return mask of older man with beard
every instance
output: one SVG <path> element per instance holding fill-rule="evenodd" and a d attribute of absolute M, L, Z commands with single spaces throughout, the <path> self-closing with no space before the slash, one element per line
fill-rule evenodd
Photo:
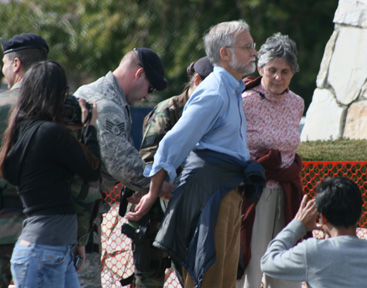
<path fill-rule="evenodd" d="M 258 175 L 262 175 L 262 167 L 255 162 L 248 161 L 250 156 L 246 140 L 246 120 L 243 112 L 241 94 L 244 89 L 243 76 L 254 72 L 257 52 L 247 24 L 243 21 L 232 21 L 218 24 L 212 27 L 204 39 L 206 53 L 214 68 L 213 72 L 198 86 L 187 103 L 182 116 L 173 128 L 161 141 L 152 166 L 147 166 L 144 173 L 151 178 L 150 189 L 133 211 L 127 214 L 128 221 L 136 221 L 145 215 L 157 198 L 163 182 L 166 177 L 171 181 L 176 178 L 176 170 L 184 161 L 184 168 L 178 178 L 162 224 L 154 243 L 156 247 L 166 250 L 184 266 L 184 287 L 235 287 L 240 248 L 240 219 L 242 196 L 238 191 L 237 186 L 250 171 L 255 171 Z"/>

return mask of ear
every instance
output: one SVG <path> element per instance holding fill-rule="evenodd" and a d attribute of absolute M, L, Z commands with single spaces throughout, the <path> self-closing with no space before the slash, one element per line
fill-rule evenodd
<path fill-rule="evenodd" d="M 259 66 L 257 67 L 259 75 L 262 76 L 263 76 L 263 68 L 260 68 Z"/>
<path fill-rule="evenodd" d="M 194 82 L 195 86 L 197 86 L 201 83 L 203 79 L 202 78 L 199 74 L 196 74 L 194 77 Z"/>
<path fill-rule="evenodd" d="M 18 73 L 20 70 L 22 66 L 21 64 L 21 60 L 17 57 L 15 57 L 12 64 L 13 70 L 14 73 Z"/>
<path fill-rule="evenodd" d="M 135 77 L 136 79 L 139 78 L 145 73 L 144 68 L 140 67 L 142 68 L 138 68 L 135 73 Z"/>
<path fill-rule="evenodd" d="M 320 214 L 321 218 L 321 221 L 322 225 L 326 225 L 328 222 L 328 221 L 323 214 Z"/>
<path fill-rule="evenodd" d="M 232 53 L 228 47 L 223 47 L 220 49 L 220 53 L 221 59 L 225 61 L 226 62 L 231 61 L 232 57 Z"/>

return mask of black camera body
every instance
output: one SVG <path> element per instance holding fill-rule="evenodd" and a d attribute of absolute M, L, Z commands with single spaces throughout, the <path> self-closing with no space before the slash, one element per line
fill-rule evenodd
<path fill-rule="evenodd" d="M 64 104 L 63 111 L 63 122 L 68 125 L 83 125 L 82 120 L 82 114 L 78 99 L 73 95 L 69 94 L 66 97 Z M 90 103 L 86 102 L 86 106 L 90 114 L 92 113 L 92 106 Z M 91 119 L 91 116 L 92 115 L 88 115 L 87 119 Z"/>

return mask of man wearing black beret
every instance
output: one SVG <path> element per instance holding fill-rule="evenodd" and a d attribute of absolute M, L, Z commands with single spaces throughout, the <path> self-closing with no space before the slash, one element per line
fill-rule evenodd
<path fill-rule="evenodd" d="M 166 88 L 167 84 L 165 77 L 164 68 L 161 59 L 153 50 L 146 48 L 135 48 L 127 53 L 122 59 L 118 67 L 92 83 L 82 86 L 75 92 L 75 96 L 91 101 L 95 102 L 98 108 L 97 133 L 101 151 L 101 156 L 103 164 L 102 169 L 102 175 L 101 190 L 108 192 L 114 189 L 115 185 L 120 182 L 134 191 L 147 192 L 149 186 L 150 178 L 142 176 L 146 165 L 133 145 L 132 137 L 130 132 L 132 121 L 129 105 L 133 105 L 138 101 L 148 98 L 150 94 L 156 90 L 162 90 Z M 101 287 L 100 278 L 100 262 L 95 260 L 100 258 L 100 251 L 95 248 L 91 251 L 87 249 L 86 265 L 99 265 L 95 270 L 99 280 L 95 279 L 94 283 L 88 283 L 89 287 Z M 111 228 L 121 230 L 121 226 Z M 78 278 L 80 279 L 83 273 L 82 271 Z"/>
<path fill-rule="evenodd" d="M 49 49 L 45 40 L 37 34 L 29 33 L 22 33 L 13 37 L 7 41 L 1 37 L 1 41 L 3 52 L 3 60 L 2 72 L 8 85 L 9 90 L 0 94 L 0 136 L 2 136 L 7 125 L 8 114 L 11 107 L 16 102 L 23 77 L 27 70 L 35 63 L 39 61 L 46 60 Z M 18 195 L 15 187 L 7 183 L 4 179 L 0 179 L 0 274 L 0 287 L 8 287 L 12 278 L 10 270 L 10 258 L 15 244 L 22 229 L 22 224 L 24 217 L 22 204 Z"/>

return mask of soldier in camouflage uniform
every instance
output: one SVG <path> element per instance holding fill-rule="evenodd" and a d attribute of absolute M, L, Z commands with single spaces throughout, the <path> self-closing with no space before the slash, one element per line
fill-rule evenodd
<path fill-rule="evenodd" d="M 146 192 L 148 191 L 150 179 L 143 176 L 143 172 L 146 164 L 140 157 L 139 153 L 133 146 L 130 132 L 132 120 L 129 105 L 133 105 L 136 102 L 147 98 L 155 89 L 162 90 L 166 88 L 167 82 L 164 78 L 164 70 L 163 65 L 158 55 L 152 50 L 145 48 L 137 48 L 132 51 L 128 52 L 122 59 L 118 67 L 113 71 L 108 72 L 105 76 L 92 83 L 80 87 L 75 93 L 76 96 L 97 103 L 98 111 L 98 118 L 96 128 L 101 151 L 102 167 L 102 175 L 101 190 L 108 192 L 114 189 L 115 185 L 120 182 L 134 191 Z M 96 258 L 100 259 L 100 254 L 96 251 L 87 251 L 87 258 Z M 90 285 L 87 287 L 100 287 L 100 273 L 96 273 L 95 278 L 95 286 Z M 90 265 L 100 265 L 100 261 L 93 263 L 89 261 Z M 79 276 L 81 284 L 84 280 Z M 121 229 L 121 227 L 115 227 L 112 229 Z"/>
<path fill-rule="evenodd" d="M 9 90 L 0 94 L 0 134 L 1 138 L 7 126 L 7 120 L 10 108 L 14 105 L 18 97 L 20 86 L 25 73 L 31 65 L 39 61 L 46 60 L 49 49 L 45 40 L 38 35 L 30 33 L 24 33 L 15 36 L 7 41 L 3 37 L 1 40 L 3 51 L 3 66 L 2 71 L 8 84 Z M 22 204 L 18 195 L 16 187 L 12 186 L 3 179 L 0 179 L 0 274 L 0 287 L 8 287 L 12 278 L 10 270 L 10 259 L 15 244 L 21 232 L 24 217 Z"/>
<path fill-rule="evenodd" d="M 160 141 L 165 135 L 177 122 L 182 114 L 184 106 L 192 93 L 200 83 L 203 80 L 214 70 L 212 65 L 207 57 L 203 57 L 197 61 L 190 64 L 187 68 L 187 73 L 189 77 L 189 81 L 184 90 L 180 95 L 172 97 L 163 101 L 156 105 L 152 111 L 145 117 L 143 127 L 143 138 L 140 153 L 143 160 L 147 163 L 152 163 Z M 165 269 L 172 265 L 167 253 L 153 246 L 152 244 L 159 228 L 163 213 L 160 202 L 158 199 L 149 212 L 150 219 L 148 236 L 145 243 L 141 245 L 136 245 L 133 251 L 134 255 L 134 259 L 139 258 L 139 255 L 147 259 L 151 259 L 151 263 L 146 263 L 146 265 L 142 265 L 143 268 L 136 267 L 135 279 L 137 287 L 154 288 L 162 288 L 164 285 L 165 273 Z M 176 272 L 180 272 L 179 264 L 175 262 Z M 182 284 L 180 273 L 176 273 Z"/>

